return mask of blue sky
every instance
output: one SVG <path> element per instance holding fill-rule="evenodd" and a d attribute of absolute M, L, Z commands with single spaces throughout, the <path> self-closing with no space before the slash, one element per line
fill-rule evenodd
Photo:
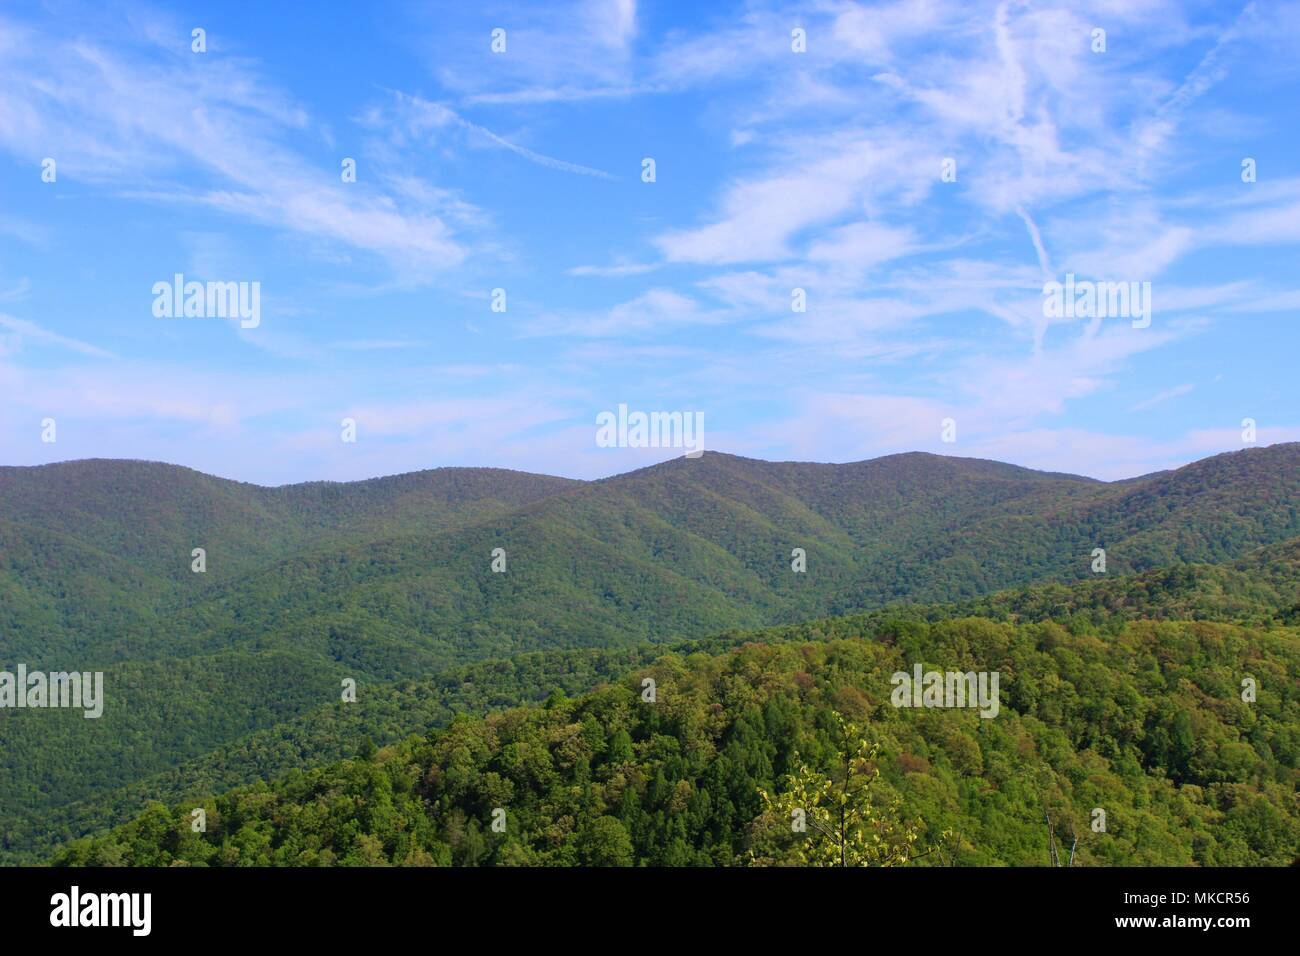
<path fill-rule="evenodd" d="M 488 465 L 591 478 L 635 468 L 678 452 L 596 446 L 596 415 L 618 408 L 704 413 L 707 448 L 770 459 L 849 461 L 911 449 L 983 457 L 1114 480 L 1242 447 L 1241 419 L 1256 419 L 1259 444 L 1300 440 L 1300 281 L 1300 5 L 1293 3 L 899 3 L 705 4 L 611 1 L 562 4 L 7 4 L 0 9 L 0 464 L 30 464 L 84 457 L 149 458 L 259 483 L 359 478 L 446 465 Z M 1043 317 L 1043 283 L 1063 276 L 1152 284 L 1152 323 Z M 154 316 L 152 286 L 178 273 L 190 280 L 260 282 L 261 323 Z M 957 442 L 940 442 L 942 419 L 957 421 Z M 357 442 L 341 441 L 341 419 L 357 421 Z M 192 52 L 192 29 L 206 30 L 207 52 Z M 341 162 L 356 159 L 357 182 L 342 182 Z M 807 311 L 791 311 L 793 288 L 806 290 Z M 56 420 L 56 442 L 41 441 L 44 418 Z M 1256 161 L 1256 182 L 1242 182 L 1244 158 Z M 792 51 L 792 30 L 805 31 L 807 52 Z M 506 312 L 490 309 L 496 288 L 506 290 Z M 641 180 L 644 158 L 655 159 L 655 182 Z M 490 49 L 495 28 L 505 30 L 505 53 Z M 55 182 L 41 181 L 44 159 L 55 159 Z M 942 181 L 944 159 L 956 160 L 956 181 Z"/>

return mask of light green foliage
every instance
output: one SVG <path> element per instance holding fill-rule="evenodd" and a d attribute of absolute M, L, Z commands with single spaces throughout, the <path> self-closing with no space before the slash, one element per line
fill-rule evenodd
<path fill-rule="evenodd" d="M 100 836 L 71 843 L 56 858 L 63 864 L 319 865 L 380 860 L 397 865 L 743 865 L 755 856 L 784 863 L 764 793 L 822 808 L 857 807 L 866 826 L 855 830 L 892 848 L 907 845 L 912 865 L 1046 865 L 1044 810 L 1061 836 L 1080 834 L 1074 865 L 1290 865 L 1300 842 L 1300 813 L 1294 800 L 1300 739 L 1300 630 L 1195 622 L 1130 622 L 1112 636 L 1072 633 L 1051 623 L 1012 624 L 963 617 L 931 624 L 902 620 L 861 632 L 853 619 L 831 619 L 756 635 L 731 651 L 669 654 L 587 694 L 473 718 L 458 715 L 446 728 L 380 749 L 371 760 L 350 760 L 172 807 L 163 826 L 156 812 Z M 890 675 L 915 661 L 966 670 L 998 669 L 1004 677 L 1001 709 L 994 720 L 960 709 L 897 709 L 890 704 Z M 1260 678 L 1258 702 L 1242 702 L 1235 677 L 1248 672 Z M 208 832 L 188 834 L 189 808 L 208 807 Z M 659 700 L 649 705 L 639 696 L 642 676 L 655 677 Z M 1087 826 L 1094 807 L 1105 808 L 1108 830 L 1097 834 Z M 506 833 L 489 829 L 495 807 L 509 809 Z M 902 853 L 888 848 L 871 859 L 901 863 Z M 848 738 L 837 714 L 857 727 Z"/>
<path fill-rule="evenodd" d="M 884 809 L 875 806 L 874 786 L 880 775 L 875 763 L 880 748 L 860 736 L 859 728 L 835 712 L 840 741 L 835 765 L 828 773 L 817 772 L 798 760 L 798 769 L 787 776 L 785 789 L 774 798 L 761 788 L 759 792 L 769 813 L 779 820 L 788 821 L 795 836 L 787 857 L 800 864 L 812 866 L 890 866 L 906 864 L 913 858 L 912 849 L 920 833 L 919 827 L 895 821 L 901 800 Z M 751 852 L 751 860 L 769 861 Z"/>

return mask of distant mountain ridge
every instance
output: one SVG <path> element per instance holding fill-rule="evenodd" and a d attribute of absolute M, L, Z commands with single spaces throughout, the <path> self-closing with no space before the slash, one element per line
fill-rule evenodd
<path fill-rule="evenodd" d="M 498 623 L 534 649 L 548 644 L 538 628 L 566 630 L 578 645 L 707 633 L 856 610 L 898 600 L 952 601 L 1036 581 L 1088 578 L 1093 548 L 1106 548 L 1108 573 L 1125 574 L 1179 562 L 1219 562 L 1300 533 L 1300 443 L 1216 456 L 1142 481 L 1110 484 L 987 461 L 911 453 L 844 465 L 767 462 L 714 453 L 674 460 L 592 483 L 493 469 L 440 469 L 351 483 L 310 483 L 263 489 L 157 463 L 94 460 L 28 468 L 0 468 L 0 649 L 40 660 L 74 651 L 98 662 L 173 654 L 178 633 L 192 652 L 227 646 L 256 624 L 350 609 L 365 618 L 406 616 L 422 633 L 453 641 L 468 624 Z M 493 576 L 488 563 L 495 547 L 505 549 L 508 573 Z M 141 647 L 118 648 L 118 638 L 125 632 L 153 634 Z M 205 550 L 207 573 L 190 571 L 193 548 Z M 806 554 L 807 574 L 790 571 L 795 548 Z"/>

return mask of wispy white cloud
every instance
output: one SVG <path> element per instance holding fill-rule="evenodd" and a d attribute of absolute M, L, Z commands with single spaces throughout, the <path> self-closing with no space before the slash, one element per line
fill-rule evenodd
<path fill-rule="evenodd" d="M 394 91 L 394 108 L 391 117 L 378 109 L 371 110 L 366 118 L 370 126 L 379 127 L 387 123 L 401 123 L 406 131 L 417 138 L 430 131 L 438 130 L 449 125 L 455 125 L 481 140 L 522 157 L 530 162 L 554 170 L 614 181 L 618 177 L 601 170 L 549 156 L 509 141 L 488 129 L 465 118 L 445 105 Z"/>
<path fill-rule="evenodd" d="M 134 197 L 209 208 L 234 217 L 373 254 L 406 272 L 449 269 L 462 264 L 470 252 L 435 205 L 397 204 L 377 190 L 341 183 L 338 168 L 321 168 L 291 143 L 312 129 L 310 114 L 265 78 L 251 61 L 211 53 L 201 57 L 134 36 L 122 44 L 52 35 L 2 20 L 0 26 L 8 51 L 0 66 L 0 147 L 36 164 L 45 155 L 57 159 L 60 178 L 116 189 Z M 192 183 L 195 172 L 207 183 Z M 192 182 L 176 184 L 183 175 Z"/>
<path fill-rule="evenodd" d="M 805 229 L 828 222 L 852 210 L 870 196 L 906 191 L 914 201 L 928 189 L 928 184 L 914 173 L 920 158 L 917 148 L 901 140 L 887 142 L 855 137 L 839 142 L 819 142 L 815 157 L 807 155 L 806 148 L 782 161 L 772 172 L 735 181 L 727 186 L 721 201 L 720 215 L 702 227 L 665 232 L 653 241 L 669 261 L 722 265 L 781 260 L 797 255 L 790 242 Z M 824 254 L 834 247 L 823 242 L 818 248 Z M 938 169 L 937 156 L 931 166 Z"/>
<path fill-rule="evenodd" d="M 660 263 L 625 263 L 614 265 L 604 266 L 586 265 L 573 267 L 567 270 L 567 274 L 574 276 L 621 277 L 644 274 L 660 268 Z"/>
<path fill-rule="evenodd" d="M 728 321 L 727 311 L 705 307 L 697 298 L 669 289 L 654 288 L 631 300 L 619 303 L 605 311 L 548 313 L 524 325 L 524 334 L 531 336 L 560 335 L 589 337 L 618 336 L 635 337 L 649 333 L 662 333 L 675 327 L 698 325 L 713 325 Z"/>
<path fill-rule="evenodd" d="M 0 328 L 8 330 L 19 343 L 30 341 L 38 344 L 51 345 L 76 352 L 87 356 L 99 358 L 115 358 L 113 353 L 92 344 L 49 331 L 32 322 L 0 314 Z"/>
<path fill-rule="evenodd" d="M 432 21 L 438 27 L 428 31 L 436 39 L 436 75 L 443 86 L 457 93 L 465 104 L 531 104 L 578 101 L 634 94 L 633 65 L 639 22 L 636 0 L 561 0 L 551 3 L 521 6 L 496 12 L 492 28 L 505 30 L 505 53 L 492 53 L 490 32 L 477 17 L 469 25 L 455 30 L 455 42 L 448 42 L 448 26 L 445 16 Z"/>
<path fill-rule="evenodd" d="M 1149 398 L 1131 406 L 1130 411 L 1139 411 L 1147 409 L 1166 401 L 1189 393 L 1193 390 L 1194 386 L 1190 384 L 1183 384 L 1159 392 Z"/>

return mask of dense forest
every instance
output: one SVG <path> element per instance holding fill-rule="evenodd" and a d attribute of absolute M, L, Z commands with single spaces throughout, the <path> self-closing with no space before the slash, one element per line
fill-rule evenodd
<path fill-rule="evenodd" d="M 393 743 L 408 734 L 445 725 L 455 713 L 481 715 L 493 709 L 544 700 L 554 689 L 572 696 L 650 662 L 663 653 L 663 645 L 645 644 L 618 650 L 583 649 L 525 653 L 515 657 L 452 668 L 418 680 L 368 684 L 356 704 L 330 703 L 236 739 L 168 770 L 123 786 L 110 784 L 83 800 L 11 815 L 5 833 L 11 859 L 37 860 L 43 843 L 63 840 L 131 818 L 146 801 L 193 799 L 358 753 L 364 746 Z M 751 642 L 848 639 L 896 627 L 901 622 L 930 622 L 975 615 L 1002 621 L 1057 621 L 1076 634 L 1116 635 L 1132 620 L 1182 618 L 1271 625 L 1300 622 L 1284 596 L 1300 594 L 1300 539 L 1254 552 L 1236 566 L 1191 565 L 1068 585 L 1044 585 L 1010 590 L 957 605 L 892 605 L 873 612 L 758 630 L 734 630 L 673 645 L 679 653 L 716 653 Z M 72 714 L 52 714 L 44 746 L 62 746 L 56 733 L 84 735 L 83 722 Z M 121 724 L 104 721 L 106 750 L 121 746 Z M 130 739 L 138 743 L 137 754 L 168 744 L 136 731 Z M 88 768 L 123 768 L 101 753 Z M 133 709 L 123 717 L 143 716 Z"/>
<path fill-rule="evenodd" d="M 1169 472 L 1111 484 L 984 461 L 912 453 L 845 465 L 764 462 L 711 453 L 592 483 L 489 469 L 442 469 L 364 482 L 259 488 L 152 462 L 93 461 L 0 470 L 0 665 L 105 671 L 108 694 L 103 718 L 88 721 L 69 711 L 0 713 L 0 863 L 42 860 L 59 843 L 130 820 L 150 799 L 174 804 L 307 770 L 503 707 L 541 703 L 555 690 L 574 697 L 673 653 L 719 655 L 746 644 L 872 639 L 883 629 L 970 617 L 1017 626 L 1050 620 L 1074 636 L 1113 641 L 1142 621 L 1221 622 L 1277 633 L 1300 622 L 1300 444 L 1221 455 Z M 339 702 L 343 679 L 358 681 L 358 704 Z M 1097 547 L 1107 549 L 1106 573 L 1090 569 Z M 499 574 L 490 563 L 499 546 L 509 561 Z M 195 547 L 205 549 L 205 571 L 192 569 Z M 807 563 L 795 571 L 796 547 Z"/>
<path fill-rule="evenodd" d="M 1016 625 L 963 617 L 933 624 L 901 620 L 856 638 L 754 642 L 720 654 L 672 653 L 575 699 L 555 690 L 542 705 L 498 711 L 485 718 L 455 717 L 447 727 L 342 762 L 173 806 L 152 802 L 138 818 L 104 836 L 73 841 L 54 858 L 57 865 L 732 865 L 799 862 L 800 841 L 825 839 L 817 833 L 791 833 L 762 797 L 792 786 L 791 777 L 804 764 L 832 782 L 843 759 L 841 716 L 857 722 L 866 738 L 881 822 L 928 848 L 919 865 L 1045 864 L 1049 822 L 1056 840 L 1077 843 L 1077 865 L 1289 865 L 1300 843 L 1295 771 L 1300 756 L 1300 631 L 1291 627 L 1251 628 L 1208 622 L 1130 622 L 1117 634 L 1072 633 L 1052 622 Z M 994 720 L 960 708 L 902 709 L 890 704 L 890 675 L 918 663 L 942 670 L 997 670 L 1002 676 L 1002 709 Z M 1242 700 L 1243 678 L 1258 682 L 1256 700 Z M 193 811 L 206 814 L 199 833 Z"/>

